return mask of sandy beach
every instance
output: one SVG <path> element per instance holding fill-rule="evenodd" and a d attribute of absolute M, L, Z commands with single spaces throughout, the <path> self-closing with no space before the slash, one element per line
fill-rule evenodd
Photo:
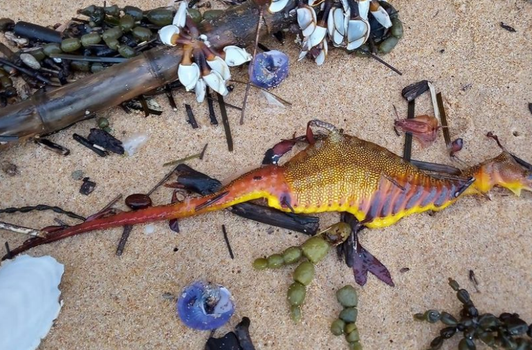
<path fill-rule="evenodd" d="M 0 163 L 7 161 L 17 165 L 19 174 L 11 177 L 0 171 L 0 208 L 42 204 L 56 205 L 87 217 L 106 205 L 117 194 L 145 193 L 170 170 L 162 164 L 199 152 L 208 143 L 204 159 L 189 161 L 187 165 L 226 182 L 246 171 L 259 166 L 265 150 L 284 138 L 303 134 L 308 120 L 318 118 L 344 129 L 346 133 L 371 141 L 401 155 L 404 139 L 393 132 L 394 105 L 402 119 L 406 117 L 407 106 L 400 89 L 419 80 L 429 79 L 443 96 L 452 138 L 463 137 L 465 147 L 458 155 L 469 166 L 500 154 L 496 143 L 485 136 L 490 130 L 499 137 L 507 149 L 531 163 L 532 115 L 527 106 L 532 102 L 532 2 L 520 0 L 502 1 L 411 1 L 397 0 L 392 3 L 399 11 L 406 32 L 394 51 L 382 58 L 404 73 L 400 76 L 373 60 L 349 55 L 342 50 L 331 49 L 324 65 L 319 67 L 309 60 L 298 62 L 299 48 L 289 34 L 284 47 L 271 38 L 263 42 L 290 55 L 290 76 L 273 92 L 293 104 L 285 108 L 270 106 L 257 90 L 250 93 L 245 124 L 239 125 L 240 112 L 228 110 L 235 144 L 233 153 L 227 150 L 223 127 L 210 125 L 207 104 L 197 104 L 193 93 L 174 92 L 179 109 L 173 112 L 164 96 L 156 97 L 164 114 L 145 118 L 140 112 L 128 114 L 118 107 L 98 114 L 109 119 L 115 135 L 122 139 L 141 133 L 150 136 L 147 142 L 132 156 L 113 155 L 102 159 L 73 140 L 72 133 L 85 135 L 97 124 L 93 118 L 50 136 L 51 140 L 72 150 L 65 158 L 29 142 L 0 152 Z M 201 279 L 221 283 L 233 293 L 237 310 L 229 323 L 214 334 L 220 336 L 231 330 L 245 315 L 251 319 L 250 333 L 257 349 L 283 350 L 288 349 L 347 350 L 345 338 L 333 336 L 328 328 L 341 310 L 334 291 L 347 284 L 355 285 L 352 271 L 332 253 L 316 266 L 316 277 L 309 287 L 301 324 L 294 325 L 289 317 L 285 291 L 292 282 L 292 268 L 258 271 L 251 267 L 253 260 L 305 242 L 305 235 L 243 219 L 226 211 L 180 220 L 180 233 L 173 233 L 165 222 L 135 226 L 122 257 L 114 255 L 122 229 L 93 232 L 30 250 L 30 256 L 51 255 L 66 266 L 61 286 L 64 307 L 48 335 L 38 349 L 163 349 L 202 350 L 210 333 L 189 329 L 176 317 L 175 302 L 164 297 L 165 293 L 176 295 L 190 282 Z M 499 188 L 490 193 L 490 198 L 468 196 L 436 215 L 421 214 L 409 216 L 391 227 L 363 231 L 360 242 L 389 268 L 396 285 L 393 289 L 371 276 L 364 287 L 356 286 L 359 296 L 358 326 L 364 350 L 424 350 L 444 326 L 413 322 L 412 314 L 433 308 L 458 314 L 461 306 L 446 281 L 451 276 L 469 291 L 480 312 L 518 312 L 525 321 L 532 322 L 532 193 L 526 191 L 519 197 Z M 0 16 L 47 25 L 64 22 L 92 1 L 15 2 L 5 0 Z M 441 131 L 436 142 L 425 149 L 414 141 L 414 159 L 451 164 Z M 35 212 L 28 214 L 0 214 L 0 220 L 37 228 L 54 224 L 55 213 Z M 79 194 L 81 183 L 70 175 L 78 169 L 98 184 L 90 196 Z M 167 1 L 116 1 L 117 6 L 134 5 L 144 9 L 167 5 Z M 416 100 L 416 114 L 434 114 L 428 93 Z M 238 83 L 225 102 L 241 106 L 245 88 Z M 168 204 L 172 190 L 162 187 L 151 196 L 155 204 Z M 20 244 L 24 237 L 0 229 L 0 243 Z M 200 128 L 192 129 L 186 120 L 185 103 L 191 104 Z M 321 228 L 338 221 L 338 213 L 319 214 Z M 225 224 L 235 257 L 230 259 L 220 226 Z M 479 280 L 478 293 L 467 277 L 472 269 Z M 457 336 L 446 343 L 442 349 L 457 349 Z M 233 69 L 235 79 L 246 80 L 244 70 Z M 500 27 L 501 21 L 517 30 L 512 33 Z M 61 216 L 70 225 L 76 221 Z"/>

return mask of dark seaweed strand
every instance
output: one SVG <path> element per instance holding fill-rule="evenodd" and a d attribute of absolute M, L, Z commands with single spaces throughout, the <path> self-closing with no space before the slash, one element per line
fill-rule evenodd
<path fill-rule="evenodd" d="M 403 155 L 403 159 L 407 161 L 410 161 L 411 157 L 412 143 L 412 134 L 406 131 L 405 136 L 405 141 Z M 415 100 L 412 100 L 408 102 L 408 110 L 407 119 L 413 119 L 415 114 Z"/>
<path fill-rule="evenodd" d="M 116 251 L 116 256 L 121 256 L 133 227 L 132 225 L 125 225 L 123 228 L 123 232 L 118 244 Z"/>
<path fill-rule="evenodd" d="M 234 255 L 228 238 L 227 232 L 225 226 L 226 225 L 222 225 L 222 230 L 224 239 L 228 250 L 230 255 L 231 259 L 234 259 Z"/>
<path fill-rule="evenodd" d="M 441 123 L 443 128 L 442 129 L 445 142 L 448 149 L 450 149 L 452 141 L 451 141 L 449 129 L 445 111 L 442 97 L 441 92 L 436 94 L 436 96 L 438 108 L 440 113 Z"/>
<path fill-rule="evenodd" d="M 28 206 L 16 208 L 17 207 L 11 207 L 3 209 L 0 209 L 0 213 L 9 213 L 9 214 L 18 212 L 25 213 L 30 212 L 35 210 L 38 211 L 43 211 L 50 210 L 56 213 L 66 215 L 72 218 L 84 221 L 86 220 L 86 218 L 73 212 L 67 211 L 61 208 L 56 206 L 52 206 L 41 204 L 34 206 Z"/>
<path fill-rule="evenodd" d="M 210 122 L 213 125 L 218 125 L 218 120 L 217 122 L 216 115 L 214 109 L 213 101 L 210 92 L 210 88 L 207 87 L 206 90 L 206 94 L 208 106 Z"/>
<path fill-rule="evenodd" d="M 222 95 L 218 94 L 218 100 L 220 108 L 221 115 L 227 141 L 228 148 L 229 152 L 233 152 L 233 141 L 231 133 L 230 126 L 227 114 L 225 103 Z"/>

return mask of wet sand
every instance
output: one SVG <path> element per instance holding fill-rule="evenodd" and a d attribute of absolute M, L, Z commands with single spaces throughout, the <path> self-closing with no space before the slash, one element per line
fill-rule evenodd
<path fill-rule="evenodd" d="M 469 165 L 499 154 L 499 148 L 484 135 L 493 130 L 509 150 L 531 162 L 532 117 L 526 105 L 532 101 L 532 2 L 519 0 L 505 2 L 456 0 L 442 2 L 394 1 L 405 27 L 405 37 L 385 59 L 404 73 L 401 77 L 373 60 L 351 56 L 340 50 L 332 50 L 321 68 L 309 61 L 296 62 L 299 50 L 290 38 L 282 48 L 292 59 L 290 77 L 274 92 L 292 103 L 292 108 L 271 107 L 256 91 L 250 95 L 245 125 L 238 125 L 240 113 L 231 109 L 229 113 L 236 149 L 228 153 L 222 127 L 209 124 L 207 106 L 196 103 L 193 94 L 174 93 L 180 109 L 174 113 L 164 98 L 157 98 L 165 114 L 145 118 L 140 113 L 128 114 L 117 108 L 98 114 L 109 119 L 115 134 L 124 139 L 136 133 L 149 134 L 149 141 L 133 156 L 100 158 L 71 139 L 74 132 L 85 135 L 96 125 L 95 120 L 84 121 L 49 138 L 73 151 L 69 157 L 61 157 L 31 143 L 0 153 L 0 160 L 17 164 L 20 174 L 12 178 L 0 172 L 0 207 L 42 204 L 57 205 L 88 217 L 118 194 L 146 192 L 169 171 L 162 164 L 200 151 L 205 143 L 209 143 L 204 161 L 194 160 L 187 164 L 216 178 L 227 180 L 260 164 L 264 151 L 282 138 L 303 133 L 308 119 L 319 118 L 344 128 L 346 132 L 377 143 L 399 154 L 404 140 L 393 133 L 394 104 L 402 118 L 406 116 L 407 105 L 399 93 L 404 86 L 423 79 L 431 80 L 443 96 L 453 138 L 462 137 L 466 144 L 459 156 Z M 210 333 L 187 329 L 176 316 L 174 302 L 162 298 L 164 293 L 178 294 L 187 283 L 201 278 L 223 284 L 232 291 L 238 308 L 230 323 L 215 334 L 222 335 L 246 316 L 251 319 L 251 335 L 257 349 L 347 349 L 345 339 L 331 335 L 328 327 L 341 310 L 333 293 L 344 284 L 355 284 L 351 270 L 331 254 L 317 266 L 316 278 L 309 287 L 301 324 L 294 325 L 289 318 L 285 292 L 292 280 L 290 269 L 256 272 L 251 266 L 252 260 L 304 242 L 306 236 L 235 217 L 227 211 L 181 220 L 179 235 L 169 230 L 167 223 L 156 223 L 152 234 L 147 234 L 145 225 L 136 226 L 121 258 L 114 255 L 122 229 L 94 232 L 31 250 L 31 256 L 50 254 L 66 266 L 61 288 L 65 306 L 40 349 L 202 349 Z M 527 192 L 519 198 L 507 191 L 494 190 L 491 199 L 468 197 L 436 215 L 419 214 L 404 219 L 390 228 L 364 231 L 362 244 L 389 267 L 397 286 L 391 288 L 371 276 L 366 286 L 360 289 L 358 325 L 364 349 L 425 349 L 443 326 L 413 322 L 412 314 L 432 307 L 458 314 L 460 306 L 446 280 L 451 276 L 473 293 L 474 287 L 468 280 L 468 270 L 475 270 L 480 292 L 471 296 L 481 312 L 518 312 L 528 323 L 532 318 L 532 194 Z M 7 0 L 0 16 L 47 25 L 66 20 L 91 1 L 22 2 Z M 33 227 L 50 226 L 57 215 L 46 213 L 0 215 L 0 220 Z M 413 152 L 415 159 L 449 163 L 441 132 L 435 144 L 422 150 L 416 142 Z M 90 197 L 79 194 L 80 181 L 72 180 L 71 172 L 81 170 L 98 185 Z M 200 127 L 194 130 L 187 124 L 184 103 L 191 104 Z M 426 94 L 416 104 L 416 114 L 432 114 L 432 107 Z M 237 84 L 234 92 L 225 101 L 240 106 L 245 88 Z M 0 230 L 0 241 L 16 246 L 24 238 Z M 168 203 L 172 191 L 162 188 L 152 196 L 155 203 Z M 220 230 L 224 223 L 236 258 L 231 261 Z M 167 5 L 163 2 L 137 0 L 126 4 L 147 8 Z M 322 227 L 337 221 L 338 214 L 320 214 Z M 499 27 L 500 21 L 517 29 L 514 34 Z M 456 349 L 458 338 L 447 342 L 443 349 Z M 245 74 L 234 69 L 234 76 L 244 81 Z M 267 47 L 280 47 L 274 40 L 266 40 Z"/>

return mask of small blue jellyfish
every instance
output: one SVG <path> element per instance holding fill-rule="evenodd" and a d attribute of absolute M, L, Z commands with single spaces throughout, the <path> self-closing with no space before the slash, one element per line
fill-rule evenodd
<path fill-rule="evenodd" d="M 288 74 L 289 60 L 288 56 L 282 52 L 275 50 L 270 51 L 257 54 L 249 68 L 251 83 L 261 88 L 266 89 L 274 88 L 280 85 L 282 81 L 286 78 Z"/>
<path fill-rule="evenodd" d="M 184 288 L 177 302 L 177 311 L 180 318 L 185 325 L 191 328 L 199 330 L 212 330 L 220 327 L 229 321 L 234 312 L 234 306 L 231 294 L 225 287 L 210 282 L 196 281 Z"/>

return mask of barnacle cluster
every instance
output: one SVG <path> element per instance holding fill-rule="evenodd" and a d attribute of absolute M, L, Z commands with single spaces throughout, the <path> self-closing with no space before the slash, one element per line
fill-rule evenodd
<path fill-rule="evenodd" d="M 315 265 L 324 259 L 331 247 L 335 246 L 345 241 L 351 232 L 350 226 L 343 222 L 331 226 L 317 235 L 308 239 L 300 246 L 289 247 L 281 253 L 271 255 L 266 258 L 259 258 L 254 261 L 253 267 L 258 270 L 262 270 L 267 268 L 276 269 L 286 265 L 294 264 L 300 262 L 293 275 L 294 282 L 289 287 L 287 293 L 287 299 L 290 306 L 290 316 L 293 321 L 297 323 L 301 320 L 301 308 L 306 297 L 306 291 L 307 287 L 313 280 L 315 273 Z"/>
<path fill-rule="evenodd" d="M 297 19 L 301 32 L 302 39 L 301 43 L 302 49 L 299 58 L 310 57 L 319 65 L 323 64 L 327 55 L 329 42 L 336 47 L 342 47 L 350 51 L 359 49 L 362 53 L 374 51 L 365 44 L 371 37 L 371 42 L 380 53 L 388 53 L 393 49 L 402 35 L 402 23 L 398 18 L 397 13 L 393 7 L 385 1 L 371 0 L 343 0 L 339 1 L 331 0 L 309 0 L 300 2 L 297 7 Z M 281 9 L 277 2 L 273 2 L 269 9 L 272 13 Z"/>
<path fill-rule="evenodd" d="M 480 314 L 471 299 L 469 294 L 466 289 L 461 289 L 459 285 L 455 280 L 449 279 L 449 284 L 456 292 L 456 296 L 463 306 L 458 319 L 449 313 L 435 310 L 428 310 L 424 313 L 419 313 L 414 315 L 415 320 L 426 321 L 432 323 L 440 321 L 447 326 L 440 331 L 440 335 L 433 339 L 430 344 L 430 350 L 440 349 L 444 341 L 454 336 L 455 334 L 462 333 L 463 337 L 460 341 L 458 347 L 459 350 L 476 350 L 475 340 L 479 340 L 492 348 L 519 350 L 528 350 L 532 349 L 532 324 L 528 325 L 515 313 L 502 313 L 498 317 L 490 313 Z"/>
<path fill-rule="evenodd" d="M 252 57 L 243 49 L 237 46 L 230 45 L 223 48 L 223 52 L 217 52 L 211 48 L 206 35 L 201 34 L 196 24 L 188 14 L 188 5 L 186 1 L 181 2 L 171 25 L 163 27 L 159 32 L 160 39 L 164 44 L 172 46 L 178 45 L 182 45 L 183 49 L 183 53 L 182 60 L 178 68 L 178 77 L 180 81 L 185 87 L 187 91 L 194 90 L 196 94 L 197 101 L 200 102 L 204 101 L 207 86 L 223 96 L 228 95 L 227 83 L 231 77 L 229 67 L 239 66 L 249 61 Z"/>

